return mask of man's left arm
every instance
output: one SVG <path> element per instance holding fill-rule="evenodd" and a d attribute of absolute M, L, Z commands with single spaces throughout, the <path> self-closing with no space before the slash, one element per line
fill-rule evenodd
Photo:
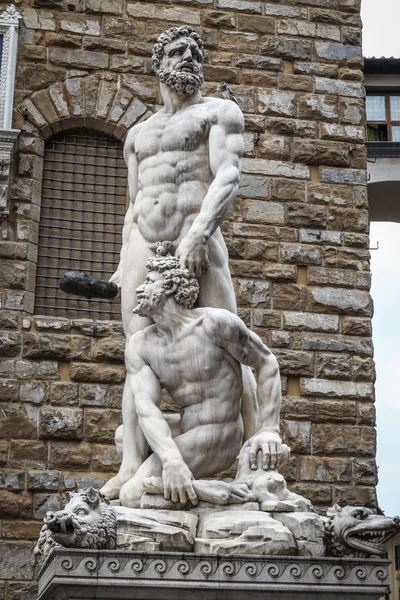
<path fill-rule="evenodd" d="M 209 165 L 213 178 L 199 212 L 187 234 L 178 247 L 177 254 L 181 261 L 181 268 L 187 268 L 198 276 L 207 268 L 208 259 L 207 242 L 231 209 L 237 193 L 240 176 L 240 161 L 244 151 L 243 129 L 244 125 L 243 116 L 238 106 L 230 101 L 221 101 L 215 123 L 211 123 L 209 138 Z"/>
<path fill-rule="evenodd" d="M 278 363 L 276 357 L 255 333 L 249 330 L 239 318 L 227 311 L 223 311 L 221 319 L 221 311 L 218 311 L 214 333 L 218 345 L 223 347 L 240 363 L 255 369 L 257 386 L 257 398 L 259 410 L 260 430 L 249 440 L 250 448 L 250 465 L 253 469 L 257 468 L 257 453 L 261 449 L 263 457 L 263 469 L 277 469 L 283 458 L 281 438 L 279 433 L 281 400 L 281 383 Z"/>

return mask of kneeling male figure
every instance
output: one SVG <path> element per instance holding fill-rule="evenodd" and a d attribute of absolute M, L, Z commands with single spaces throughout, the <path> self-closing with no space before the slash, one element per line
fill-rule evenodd
<path fill-rule="evenodd" d="M 257 336 L 247 328 L 237 316 L 227 310 L 212 308 L 192 308 L 199 294 L 199 283 L 187 269 L 181 269 L 179 259 L 168 253 L 170 243 L 155 243 L 156 255 L 147 262 L 148 274 L 144 283 L 135 291 L 139 302 L 134 311 L 144 317 L 149 317 L 155 322 L 131 337 L 127 349 L 127 385 L 136 411 L 140 428 L 153 452 L 120 491 L 120 500 L 124 506 L 139 507 L 142 494 L 146 490 L 153 493 L 163 492 L 167 500 L 197 503 L 197 499 L 225 503 L 229 494 L 229 502 L 244 502 L 253 498 L 246 484 L 197 480 L 210 477 L 232 466 L 243 445 L 243 422 L 241 414 L 242 376 L 241 364 L 253 367 L 256 372 L 258 403 L 262 407 L 261 428 L 250 441 L 249 459 L 251 468 L 256 468 L 256 453 L 261 448 L 264 469 L 277 469 L 282 461 L 282 447 L 278 429 L 281 398 L 281 385 L 276 358 Z M 181 433 L 173 438 L 168 424 L 159 408 L 163 387 L 182 408 Z"/>

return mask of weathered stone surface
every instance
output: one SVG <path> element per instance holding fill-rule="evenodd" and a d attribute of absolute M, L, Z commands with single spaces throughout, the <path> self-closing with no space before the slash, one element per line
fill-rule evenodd
<path fill-rule="evenodd" d="M 20 351 L 21 347 L 22 336 L 20 332 L 0 331 L 0 356 L 14 357 L 18 355 Z"/>
<path fill-rule="evenodd" d="M 373 359 L 369 357 L 354 356 L 352 360 L 352 378 L 356 381 L 370 381 L 374 382 L 376 378 L 375 365 Z"/>
<path fill-rule="evenodd" d="M 294 263 L 300 265 L 318 265 L 322 264 L 322 251 L 320 248 L 316 247 L 305 246 L 301 244 L 281 244 L 280 249 L 280 259 L 284 262 Z"/>
<path fill-rule="evenodd" d="M 320 424 L 313 424 L 312 429 L 312 434 L 313 454 L 320 455 L 327 455 L 332 454 L 352 456 L 352 455 L 365 456 L 374 456 L 376 447 L 375 432 L 373 428 L 364 426 Z"/>
<path fill-rule="evenodd" d="M 89 12 L 97 12 L 111 14 L 122 14 L 123 7 L 122 0 L 88 0 L 85 4 L 86 10 Z"/>
<path fill-rule="evenodd" d="M 49 399 L 50 403 L 54 405 L 63 406 L 74 406 L 78 404 L 79 388 L 77 384 L 65 382 L 52 382 L 50 386 Z"/>
<path fill-rule="evenodd" d="M 22 353 L 23 358 L 53 359 L 57 359 L 61 360 L 69 358 L 70 348 L 69 344 L 70 340 L 68 335 L 48 334 L 38 334 L 31 332 L 24 334 Z"/>
<path fill-rule="evenodd" d="M 300 238 L 301 242 L 308 243 L 318 244 L 341 245 L 341 233 L 334 231 L 328 231 L 312 229 L 300 229 Z"/>
<path fill-rule="evenodd" d="M 63 500 L 61 494 L 50 494 L 38 493 L 34 495 L 33 514 L 34 518 L 41 521 L 43 520 L 43 518 L 48 511 L 54 511 L 61 510 L 63 504 Z"/>
<path fill-rule="evenodd" d="M 269 115 L 279 116 L 294 117 L 296 113 L 295 93 L 283 92 L 276 90 L 259 90 L 257 95 L 258 103 L 257 107 L 259 113 Z"/>
<path fill-rule="evenodd" d="M 19 383 L 17 380 L 9 379 L 0 379 L 0 401 L 18 401 L 19 397 Z"/>
<path fill-rule="evenodd" d="M 302 378 L 300 381 L 301 394 L 321 397 L 344 398 L 352 398 L 371 399 L 374 397 L 373 384 L 353 382 L 349 381 L 335 381 L 323 379 L 308 379 Z"/>
<path fill-rule="evenodd" d="M 84 431 L 86 440 L 96 442 L 113 442 L 116 429 L 121 423 L 121 418 L 120 411 L 107 409 L 103 410 L 99 409 L 85 409 L 85 426 Z"/>
<path fill-rule="evenodd" d="M 301 181 L 273 178 L 271 181 L 271 192 L 270 196 L 271 200 L 286 201 L 292 201 L 300 202 L 305 200 L 306 193 L 305 182 Z"/>
<path fill-rule="evenodd" d="M 285 59 L 292 60 L 298 59 L 303 60 L 311 60 L 311 43 L 307 40 L 295 40 L 275 37 L 271 37 L 266 40 L 268 41 L 261 43 L 261 48 L 262 54 L 278 57 Z"/>
<path fill-rule="evenodd" d="M 316 334 L 306 332 L 308 333 L 303 333 L 303 348 L 306 350 L 313 350 L 325 352 L 351 352 L 364 355 L 372 355 L 372 342 L 368 339 L 349 336 L 324 334 Z"/>
<path fill-rule="evenodd" d="M 20 468 L 24 469 L 29 468 L 45 469 L 47 465 L 48 451 L 47 444 L 40 441 L 26 440 L 12 440 L 10 443 L 10 466 L 14 468 Z"/>
<path fill-rule="evenodd" d="M 25 487 L 25 476 L 24 472 L 20 471 L 5 470 L 0 473 L 0 489 L 17 492 L 23 490 Z"/>
<path fill-rule="evenodd" d="M 190 552 L 193 548 L 198 516 L 189 512 L 177 511 L 142 509 L 133 509 L 122 507 L 115 507 L 117 519 L 117 547 L 127 550 L 136 550 L 144 542 L 156 542 L 156 550 Z"/>
<path fill-rule="evenodd" d="M 60 471 L 50 471 L 38 472 L 32 471 L 28 473 L 27 482 L 27 489 L 34 491 L 57 491 L 59 487 L 60 479 Z"/>
<path fill-rule="evenodd" d="M 318 267 L 313 267 L 308 270 L 308 283 L 314 285 L 326 285 L 343 286 L 354 287 L 354 272 L 349 270 Z"/>
<path fill-rule="evenodd" d="M 84 442 L 80 443 L 74 442 L 59 442 L 51 441 L 49 463 L 50 468 L 67 469 L 89 469 L 91 458 L 91 448 L 90 444 Z"/>
<path fill-rule="evenodd" d="M 354 481 L 356 484 L 367 485 L 376 485 L 378 477 L 377 476 L 377 468 L 376 464 L 375 459 L 368 459 L 356 458 L 353 462 L 353 471 Z"/>
<path fill-rule="evenodd" d="M 70 368 L 70 376 L 73 381 L 83 382 L 104 383 L 122 383 L 125 379 L 125 369 L 123 365 L 110 365 L 102 363 L 97 364 L 83 363 L 71 363 Z"/>
<path fill-rule="evenodd" d="M 292 203 L 286 207 L 287 218 L 286 219 L 286 224 L 296 227 L 324 227 L 326 224 L 326 208 L 322 206 L 316 206 Z"/>
<path fill-rule="evenodd" d="M 269 195 L 269 181 L 266 176 L 249 175 L 244 173 L 241 177 L 240 181 L 239 186 L 238 194 L 243 197 L 252 198 L 256 198 L 267 199 Z"/>
<path fill-rule="evenodd" d="M 298 556 L 324 556 L 325 550 L 325 532 L 323 523 L 317 514 L 296 512 L 294 513 L 274 513 L 274 519 L 278 520 L 291 531 L 296 541 L 297 549 Z"/>
<path fill-rule="evenodd" d="M 26 580 L 33 579 L 34 575 L 34 561 L 32 543 L 22 543 L 0 542 L 0 579 L 11 580 Z"/>
<path fill-rule="evenodd" d="M 68 67 L 76 67 L 86 69 L 105 69 L 108 67 L 109 57 L 107 53 L 103 52 L 98 52 L 74 49 L 64 49 L 54 48 L 50 50 L 49 58 L 52 63 Z"/>
<path fill-rule="evenodd" d="M 21 385 L 20 392 L 20 398 L 21 402 L 26 402 L 38 405 L 44 403 L 46 399 L 48 391 L 48 384 L 35 381 L 31 382 L 26 382 Z"/>
<path fill-rule="evenodd" d="M 333 503 L 339 503 L 343 506 L 347 505 L 364 506 L 374 508 L 377 506 L 376 493 L 375 487 L 359 487 L 349 486 L 345 487 L 333 486 Z"/>
<path fill-rule="evenodd" d="M 355 401 L 348 400 L 344 401 L 332 400 L 320 400 L 316 398 L 299 399 L 297 398 L 284 398 L 282 409 L 282 417 L 286 419 L 304 419 L 313 420 L 313 422 L 328 423 L 342 422 L 343 423 L 356 423 L 357 418 L 356 405 Z"/>
<path fill-rule="evenodd" d="M 372 325 L 370 319 L 365 319 L 347 316 L 341 318 L 341 332 L 346 335 L 367 336 L 372 336 Z"/>
<path fill-rule="evenodd" d="M 195 543 L 194 551 L 199 552 L 226 554 L 265 554 L 272 555 L 276 554 L 287 555 L 296 554 L 296 543 L 292 534 L 288 529 L 263 512 L 241 511 L 234 511 L 215 513 L 206 519 Z"/>
<path fill-rule="evenodd" d="M 316 377 L 323 379 L 328 379 L 351 380 L 351 355 L 335 354 L 317 354 L 315 363 L 316 369 Z"/>
<path fill-rule="evenodd" d="M 92 461 L 93 469 L 97 471 L 104 471 L 108 472 L 113 471 L 118 471 L 121 460 L 116 450 L 115 445 L 95 444 L 94 443 L 92 453 Z"/>
<path fill-rule="evenodd" d="M 290 447 L 292 452 L 295 453 L 305 454 L 310 453 L 311 447 L 311 423 L 307 421 L 300 422 L 289 420 L 284 420 L 282 423 L 283 437 L 286 444 Z"/>
<path fill-rule="evenodd" d="M 331 96 L 308 94 L 310 95 L 302 95 L 299 100 L 298 109 L 300 118 L 309 118 L 327 121 L 335 121 L 339 118 L 338 103 L 336 96 Z"/>
<path fill-rule="evenodd" d="M 295 330 L 321 331 L 324 332 L 335 332 L 339 330 L 339 317 L 335 315 L 325 315 L 300 312 L 283 312 L 283 325 L 286 329 Z"/>
<path fill-rule="evenodd" d="M 276 349 L 274 352 L 278 360 L 281 374 L 286 375 L 291 375 L 295 376 L 306 375 L 312 376 L 314 372 L 314 358 L 312 353 L 289 350 Z"/>
<path fill-rule="evenodd" d="M 273 225 L 278 224 L 284 224 L 284 207 L 280 204 L 271 202 L 253 201 L 246 201 L 244 205 L 244 209 L 246 221 L 257 223 L 265 223 Z"/>
<path fill-rule="evenodd" d="M 270 299 L 270 285 L 268 282 L 245 279 L 237 279 L 237 295 L 238 303 L 249 306 L 268 306 Z"/>
<path fill-rule="evenodd" d="M 0 438 L 11 439 L 35 439 L 37 436 L 37 426 L 38 408 L 34 406 L 28 405 L 21 406 L 14 404 L 3 404 L 0 405 L 0 413 L 2 417 L 0 420 Z"/>
<path fill-rule="evenodd" d="M 39 437 L 44 438 L 73 439 L 82 439 L 83 433 L 83 410 L 72 408 L 63 408 L 43 407 L 40 409 L 39 424 Z"/>
<path fill-rule="evenodd" d="M 351 141 L 361 143 L 363 143 L 365 139 L 365 131 L 363 127 L 348 125 L 341 125 L 330 123 L 321 123 L 320 126 L 321 138 L 325 139 L 329 139 L 343 141 Z"/>
<path fill-rule="evenodd" d="M 35 582 L 31 583 L 25 582 L 9 582 L 7 585 L 7 600 L 36 600 L 37 596 L 37 592 L 38 584 Z"/>
<path fill-rule="evenodd" d="M 315 305 L 327 308 L 333 311 L 342 312 L 350 314 L 357 314 L 367 316 L 371 316 L 372 307 L 372 303 L 370 295 L 367 292 L 358 290 L 353 290 L 325 287 L 327 288 L 316 288 L 311 291 L 312 299 Z"/>
<path fill-rule="evenodd" d="M 322 141 L 298 139 L 294 138 L 292 141 L 292 157 L 294 161 L 305 163 L 311 165 L 325 165 L 346 167 L 350 165 L 349 145 L 345 143 L 320 140 Z"/>
<path fill-rule="evenodd" d="M 336 80 L 325 78 L 316 77 L 315 82 L 315 88 L 317 92 L 321 92 L 329 94 L 335 94 L 346 97 L 362 98 L 365 96 L 365 92 L 364 88 L 362 84 L 357 82 L 350 82 L 342 80 Z"/>
<path fill-rule="evenodd" d="M 19 360 L 15 364 L 15 369 L 17 377 L 24 380 L 29 379 L 46 379 L 44 380 L 58 379 L 58 362 L 54 361 L 40 360 L 42 361 Z"/>
<path fill-rule="evenodd" d="M 317 41 L 315 45 L 316 54 L 319 58 L 334 62 L 346 62 L 355 58 L 361 58 L 362 54 L 361 47 L 359 46 L 327 42 L 321 42 Z M 345 96 L 349 94 L 341 94 Z"/>

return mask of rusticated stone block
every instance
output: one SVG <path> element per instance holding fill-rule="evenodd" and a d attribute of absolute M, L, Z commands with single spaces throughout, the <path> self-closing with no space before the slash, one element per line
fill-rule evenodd
<path fill-rule="evenodd" d="M 302 378 L 300 381 L 301 394 L 320 397 L 326 397 L 324 396 L 335 398 L 373 399 L 374 395 L 373 384 L 347 381 L 337 381 L 321 379 L 308 379 Z"/>
<path fill-rule="evenodd" d="M 83 442 L 82 443 L 70 441 L 66 442 L 56 442 L 52 441 L 50 445 L 50 455 L 49 464 L 50 468 L 83 470 L 90 468 L 91 454 L 91 448 L 90 444 Z"/>
<path fill-rule="evenodd" d="M 92 473 L 90 472 L 85 474 L 69 473 L 64 476 L 64 486 L 66 490 L 75 490 L 87 488 L 92 487 L 96 489 L 100 489 L 107 481 L 110 477 L 102 473 Z"/>
<path fill-rule="evenodd" d="M 340 63 L 344 63 L 355 58 L 362 58 L 361 46 L 349 45 L 337 43 L 325 42 L 321 42 L 317 41 L 315 45 L 316 54 L 320 58 L 331 62 Z M 348 93 L 340 95 L 349 95 Z"/>
<path fill-rule="evenodd" d="M 269 180 L 264 176 L 251 175 L 243 174 L 240 179 L 238 194 L 243 197 L 251 198 L 255 198 L 268 199 L 269 195 Z"/>
<path fill-rule="evenodd" d="M 354 356 L 352 360 L 352 378 L 356 381 L 370 381 L 374 382 L 376 378 L 375 365 L 373 359 L 369 357 Z"/>
<path fill-rule="evenodd" d="M 341 318 L 341 332 L 346 335 L 366 336 L 371 337 L 372 335 L 372 325 L 370 320 L 356 317 L 345 316 Z"/>
<path fill-rule="evenodd" d="M 364 170 L 338 169 L 324 168 L 320 168 L 320 173 L 321 181 L 324 183 L 342 184 L 357 185 L 367 185 L 366 173 Z"/>
<path fill-rule="evenodd" d="M 2 310 L 2 311 L 0 315 L 0 329 L 17 329 L 19 324 L 19 315 L 17 312 L 9 311 Z"/>
<path fill-rule="evenodd" d="M 301 481 L 305 481 L 326 482 L 330 483 L 335 482 L 351 482 L 352 478 L 352 463 L 346 458 L 307 457 L 305 456 L 299 456 L 298 461 L 299 477 Z"/>
<path fill-rule="evenodd" d="M 323 288 L 316 288 L 310 291 L 310 309 L 320 308 L 329 309 L 334 312 L 353 314 L 357 314 L 361 316 L 371 316 L 372 310 L 372 301 L 368 292 L 357 290 L 351 290 L 343 288 L 336 288 L 327 287 Z"/>
<path fill-rule="evenodd" d="M 326 223 L 326 208 L 322 206 L 298 204 L 292 204 L 286 206 L 286 225 L 297 227 L 325 227 Z"/>
<path fill-rule="evenodd" d="M 357 82 L 350 82 L 342 80 L 332 80 L 334 79 L 315 77 L 315 91 L 330 94 L 334 94 L 340 96 L 356 98 L 363 98 L 365 95 L 365 90 L 362 84 Z"/>
<path fill-rule="evenodd" d="M 0 466 L 6 466 L 8 461 L 9 447 L 9 441 L 7 440 L 0 440 Z"/>
<path fill-rule="evenodd" d="M 365 117 L 365 113 L 364 104 L 363 100 L 361 100 L 354 98 L 341 98 L 339 101 L 339 111 L 340 121 L 345 124 L 360 125 L 364 124 Z"/>
<path fill-rule="evenodd" d="M 2 511 L 2 518 L 7 519 L 28 519 L 32 518 L 32 495 L 26 492 L 13 492 L 4 490 L 0 490 L 0 504 Z"/>
<path fill-rule="evenodd" d="M 116 450 L 115 445 L 93 444 L 93 449 L 92 467 L 96 471 L 114 472 L 118 470 L 121 460 Z"/>
<path fill-rule="evenodd" d="M 27 482 L 27 489 L 33 491 L 57 491 L 59 487 L 60 481 L 60 471 L 46 471 L 44 472 L 32 471 L 28 473 Z"/>
<path fill-rule="evenodd" d="M 335 332 L 339 330 L 339 317 L 335 315 L 325 315 L 300 312 L 283 312 L 283 324 L 286 329 L 296 330 L 320 331 L 325 332 Z"/>
<path fill-rule="evenodd" d="M 76 14 L 72 15 L 70 13 L 67 17 L 65 14 L 65 17 L 60 19 L 59 23 L 59 27 L 62 31 L 66 31 L 71 33 L 100 36 L 101 28 L 100 18 L 93 16 L 87 17 L 83 15 Z M 59 53 L 56 55 L 59 56 Z"/>
<path fill-rule="evenodd" d="M 295 40 L 276 37 L 271 37 L 260 44 L 261 53 L 264 54 L 290 60 L 311 60 L 311 43 L 307 40 Z"/>
<path fill-rule="evenodd" d="M 108 391 L 107 386 L 103 385 L 86 385 L 81 385 L 80 394 L 80 406 L 95 406 L 104 407 L 108 406 L 108 400 L 107 395 Z"/>
<path fill-rule="evenodd" d="M 271 200 L 286 201 L 294 201 L 298 202 L 305 201 L 306 193 L 305 182 L 301 181 L 282 179 L 278 179 L 274 178 L 271 181 L 271 194 L 270 196 Z M 262 143 L 262 140 L 259 141 Z"/>
<path fill-rule="evenodd" d="M 372 355 L 372 342 L 368 339 L 349 336 L 326 334 L 317 334 L 305 332 L 303 335 L 303 348 L 306 350 L 312 350 L 324 352 L 350 352 L 365 355 Z"/>
<path fill-rule="evenodd" d="M 79 336 L 71 336 L 70 343 L 70 354 L 69 356 L 71 360 L 90 361 L 92 357 L 92 343 L 90 339 Z"/>
<path fill-rule="evenodd" d="M 313 420 L 313 422 L 328 423 L 334 423 L 338 422 L 345 423 L 356 423 L 357 418 L 356 407 L 356 402 L 349 400 L 344 401 L 332 400 L 322 400 L 311 398 L 304 399 L 292 398 L 283 398 L 282 417 L 286 419 L 304 419 Z"/>
<path fill-rule="evenodd" d="M 237 296 L 238 304 L 242 305 L 266 307 L 270 302 L 270 286 L 269 282 L 246 279 L 237 279 Z"/>
<path fill-rule="evenodd" d="M 347 231 L 368 232 L 369 223 L 367 210 L 359 209 L 340 208 L 336 207 L 330 207 L 329 212 L 329 228 Z"/>
<path fill-rule="evenodd" d="M 14 404 L 0 404 L 0 413 L 2 417 L 0 420 L 0 438 L 11 439 L 35 439 L 37 436 L 37 428 L 38 408 L 33 406 L 27 405 L 21 406 Z"/>
<path fill-rule="evenodd" d="M 15 380 L 11 379 L 0 379 L 0 401 L 18 401 L 19 397 L 19 382 Z"/>
<path fill-rule="evenodd" d="M 25 382 L 21 384 L 20 393 L 20 398 L 21 402 L 26 402 L 38 405 L 44 403 L 48 395 L 48 384 L 36 381 L 30 382 Z"/>
<path fill-rule="evenodd" d="M 345 167 L 350 165 L 349 145 L 341 142 L 308 140 L 300 139 L 292 139 L 292 157 L 294 161 L 314 165 L 323 165 Z"/>
<path fill-rule="evenodd" d="M 47 465 L 48 451 L 47 444 L 40 441 L 26 440 L 12 440 L 10 443 L 10 466 L 14 468 L 19 468 L 23 469 L 30 468 L 45 469 Z"/>
<path fill-rule="evenodd" d="M 304 483 L 300 483 L 296 482 L 296 483 L 291 484 L 291 491 L 299 494 L 305 497 L 310 500 L 315 507 L 328 507 L 332 506 L 332 486 L 329 484 Z"/>
<path fill-rule="evenodd" d="M 364 506 L 374 508 L 377 506 L 375 486 L 368 487 L 340 486 L 333 486 L 333 502 L 343 506 L 347 505 L 358 506 Z"/>
<path fill-rule="evenodd" d="M 257 309 L 253 310 L 253 318 L 254 326 L 258 327 L 275 328 L 281 328 L 281 313 L 277 311 Z"/>
<path fill-rule="evenodd" d="M 28 582 L 8 582 L 7 585 L 7 600 L 36 600 L 37 596 L 38 584 L 35 582 L 30 583 Z"/>
<path fill-rule="evenodd" d="M 88 441 L 99 442 L 113 442 L 114 440 L 115 432 L 117 428 L 121 423 L 121 416 L 120 411 L 108 409 L 100 410 L 102 409 L 85 409 L 85 430 L 84 428 L 85 437 Z"/>
<path fill-rule="evenodd" d="M 272 308 L 275 310 L 281 310 L 298 311 L 303 310 L 306 296 L 304 287 L 297 284 L 274 284 L 272 288 Z"/>
<path fill-rule="evenodd" d="M 371 402 L 365 401 L 358 403 L 358 423 L 361 425 L 366 425 L 374 427 L 376 426 L 376 409 L 372 400 Z"/>
<path fill-rule="evenodd" d="M 0 356 L 13 357 L 17 356 L 20 352 L 21 348 L 22 336 L 20 332 L 0 331 Z"/>
<path fill-rule="evenodd" d="M 295 93 L 285 92 L 274 90 L 258 90 L 257 95 L 257 109 L 259 113 L 268 115 L 286 117 L 294 117 L 296 114 L 296 97 Z"/>
<path fill-rule="evenodd" d="M 36 329 L 40 331 L 68 332 L 71 328 L 71 323 L 70 319 L 57 317 L 58 318 L 50 317 L 42 317 L 35 316 L 33 319 L 33 324 Z"/>
<path fill-rule="evenodd" d="M 284 119 L 276 117 L 266 117 L 266 129 L 270 134 L 287 135 L 311 138 L 315 138 L 318 137 L 318 124 L 308 120 L 291 119 L 287 118 Z"/>
<path fill-rule="evenodd" d="M 368 485 L 376 485 L 378 480 L 377 473 L 377 468 L 376 464 L 375 459 L 367 459 L 357 458 L 353 460 L 353 475 L 355 484 Z"/>
<path fill-rule="evenodd" d="M 63 406 L 77 406 L 79 399 L 79 388 L 78 384 L 65 382 L 52 382 L 50 386 L 49 399 L 50 403 L 54 405 Z"/>
<path fill-rule="evenodd" d="M 333 454 L 351 456 L 375 456 L 376 442 L 374 429 L 366 426 L 361 426 L 338 424 L 314 424 L 312 426 L 312 452 L 316 455 L 328 455 Z"/>
<path fill-rule="evenodd" d="M 40 409 L 39 424 L 39 437 L 44 438 L 73 439 L 82 439 L 83 435 L 83 410 L 72 408 L 62 408 L 44 407 Z"/>
<path fill-rule="evenodd" d="M 245 247 L 240 256 L 248 260 L 257 259 L 262 259 L 273 262 L 278 261 L 278 244 L 269 242 L 262 240 L 254 240 L 250 239 L 246 240 L 234 239 L 232 241 L 236 249 L 241 243 Z M 229 248 L 230 256 L 235 257 L 231 255 L 231 248 Z"/>
<path fill-rule="evenodd" d="M 309 119 L 307 118 L 326 121 L 337 121 L 339 117 L 338 105 L 338 101 L 335 96 L 331 96 L 308 94 L 310 95 L 303 95 L 299 98 L 298 109 L 298 116 L 302 119 Z"/>
<path fill-rule="evenodd" d="M 297 267 L 293 265 L 289 265 L 272 263 L 273 264 L 265 264 L 263 269 L 264 275 L 267 279 L 273 280 L 290 281 L 297 281 Z"/>
<path fill-rule="evenodd" d="M 25 489 L 25 475 L 23 471 L 15 471 L 7 469 L 0 472 L 0 489 L 16 492 L 20 491 Z"/>
<path fill-rule="evenodd" d="M 49 55 L 49 61 L 55 64 L 68 67 L 74 67 L 86 69 L 88 68 L 101 69 L 105 69 L 108 67 L 109 57 L 107 53 L 90 51 L 75 49 L 68 49 L 51 48 Z"/>
<path fill-rule="evenodd" d="M 342 269 L 336 269 L 320 267 L 312 267 L 308 269 L 308 283 L 312 285 L 345 286 L 354 287 L 355 275 L 353 271 Z"/>
<path fill-rule="evenodd" d="M 339 245 L 341 244 L 341 233 L 334 231 L 328 231 L 312 229 L 300 229 L 300 238 L 301 242 L 306 243 L 320 244 Z"/>
<path fill-rule="evenodd" d="M 3 537 L 7 539 L 22 540 L 32 540 L 36 541 L 39 537 L 40 531 L 42 524 L 36 521 L 3 521 L 2 530 L 3 528 Z M 22 598 L 26 599 L 26 596 L 22 596 Z"/>
<path fill-rule="evenodd" d="M 283 433 L 283 438 L 293 453 L 307 454 L 310 453 L 311 447 L 311 423 L 306 421 L 298 422 L 299 421 L 282 420 L 281 426 Z"/>
<path fill-rule="evenodd" d="M 347 269 L 357 269 L 361 271 L 369 268 L 369 264 L 370 256 L 368 250 L 357 248 L 345 248 L 341 249 L 337 248 L 326 248 L 323 250 L 324 256 L 324 260 L 325 266 L 342 268 Z M 357 275 L 355 272 L 355 282 Z"/>
<path fill-rule="evenodd" d="M 25 360 L 18 360 L 15 364 L 15 369 L 18 379 L 27 380 L 36 379 L 45 380 L 58 379 L 58 362 L 54 361 L 40 360 L 41 361 Z"/>
<path fill-rule="evenodd" d="M 308 352 L 301 352 L 290 350 L 275 349 L 274 352 L 279 364 L 281 374 L 289 376 L 312 376 L 314 372 L 314 357 L 312 353 Z"/>
<path fill-rule="evenodd" d="M 97 364 L 83 363 L 71 363 L 70 370 L 70 376 L 73 381 L 83 382 L 104 383 L 122 383 L 125 379 L 125 369 L 123 365 L 110 365 L 102 363 Z"/>
<path fill-rule="evenodd" d="M 321 123 L 320 128 L 321 138 L 341 141 L 345 141 L 363 143 L 365 140 L 365 129 L 359 126 L 345 125 L 340 125 L 332 123 Z"/>
<path fill-rule="evenodd" d="M 0 542 L 0 579 L 11 580 L 29 580 L 34 578 L 34 558 L 32 544 L 20 542 L 21 543 Z"/>
<path fill-rule="evenodd" d="M 85 4 L 86 10 L 89 12 L 97 12 L 111 14 L 122 14 L 122 0 L 88 0 Z"/>
<path fill-rule="evenodd" d="M 36 520 L 42 521 L 45 514 L 49 511 L 55 511 L 60 510 L 63 506 L 63 497 L 59 494 L 51 494 L 37 493 L 34 495 L 33 510 L 33 515 Z"/>
<path fill-rule="evenodd" d="M 280 244 L 280 258 L 282 262 L 294 263 L 298 265 L 318 265 L 322 264 L 322 250 L 317 247 L 305 246 L 301 244 Z"/>
<path fill-rule="evenodd" d="M 50 334 L 38 334 L 31 332 L 24 334 L 23 342 L 22 355 L 24 358 L 53 359 L 64 360 L 69 358 L 70 352 L 70 337 L 66 335 Z"/>
<path fill-rule="evenodd" d="M 351 367 L 351 355 L 335 354 L 317 354 L 315 363 L 316 367 L 316 374 L 317 378 L 324 379 L 349 380 L 352 378 Z"/>

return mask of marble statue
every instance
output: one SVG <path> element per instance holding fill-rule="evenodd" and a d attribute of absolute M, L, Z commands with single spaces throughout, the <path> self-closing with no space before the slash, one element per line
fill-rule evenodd
<path fill-rule="evenodd" d="M 134 126 L 128 133 L 124 150 L 128 173 L 130 201 L 123 228 L 123 240 L 119 266 L 110 280 L 121 287 L 122 316 L 128 348 L 131 336 L 151 324 L 150 316 L 143 318 L 133 309 L 137 302 L 136 290 L 146 277 L 146 264 L 153 243 L 165 240 L 173 241 L 181 269 L 186 269 L 198 277 L 200 286 L 197 306 L 224 309 L 236 314 L 236 302 L 228 265 L 228 253 L 219 227 L 231 209 L 238 189 L 241 158 L 244 150 L 243 131 L 243 116 L 238 106 L 230 100 L 200 96 L 200 87 L 203 81 L 203 42 L 190 25 L 172 28 L 160 35 L 153 49 L 153 67 L 159 79 L 163 107 L 148 119 Z M 102 490 L 109 499 L 118 498 L 122 486 L 131 479 L 145 461 L 148 453 L 148 442 L 140 425 L 131 386 L 126 385 L 122 402 L 122 417 L 124 426 L 122 463 L 119 472 Z M 260 429 L 259 422 L 264 419 L 265 407 L 257 404 L 254 379 L 250 368 L 243 366 L 242 414 L 245 440 L 251 437 Z M 262 438 L 254 438 L 254 446 L 272 453 L 281 453 L 281 441 L 279 435 L 279 409 L 269 419 L 270 436 L 265 444 Z M 226 456 L 220 463 L 229 462 Z M 266 467 L 270 460 L 266 455 Z"/>
<path fill-rule="evenodd" d="M 114 549 L 116 545 L 116 536 L 117 532 L 115 512 L 107 498 L 97 490 L 93 488 L 88 488 L 77 493 L 67 492 L 68 502 L 63 510 L 46 512 L 45 518 L 35 550 L 35 554 L 45 559 L 49 554 L 53 547 L 70 547 L 86 549 Z"/>
<path fill-rule="evenodd" d="M 147 261 L 147 276 L 144 283 L 136 290 L 137 305 L 133 310 L 134 314 L 151 319 L 153 323 L 130 337 L 126 352 L 128 402 L 136 413 L 141 432 L 153 452 L 121 488 L 119 498 L 123 506 L 140 508 L 143 493 L 163 494 L 165 499 L 183 505 L 201 500 L 217 504 L 239 503 L 258 500 L 250 488 L 248 480 L 252 470 L 257 471 L 258 449 L 262 463 L 261 474 L 278 469 L 284 458 L 279 436 L 273 429 L 278 422 L 281 402 L 281 384 L 277 360 L 256 334 L 250 331 L 236 315 L 224 309 L 205 307 L 193 308 L 200 291 L 199 283 L 187 268 L 182 268 L 180 259 L 172 254 L 172 243 L 159 241 L 153 245 L 156 254 Z M 243 384 L 241 364 L 254 368 L 256 373 L 258 405 L 262 408 L 260 429 L 244 446 L 237 479 L 232 483 L 204 480 L 231 467 L 242 449 L 244 428 L 240 409 Z M 174 437 L 168 424 L 159 408 L 163 387 L 182 408 L 180 434 Z"/>

